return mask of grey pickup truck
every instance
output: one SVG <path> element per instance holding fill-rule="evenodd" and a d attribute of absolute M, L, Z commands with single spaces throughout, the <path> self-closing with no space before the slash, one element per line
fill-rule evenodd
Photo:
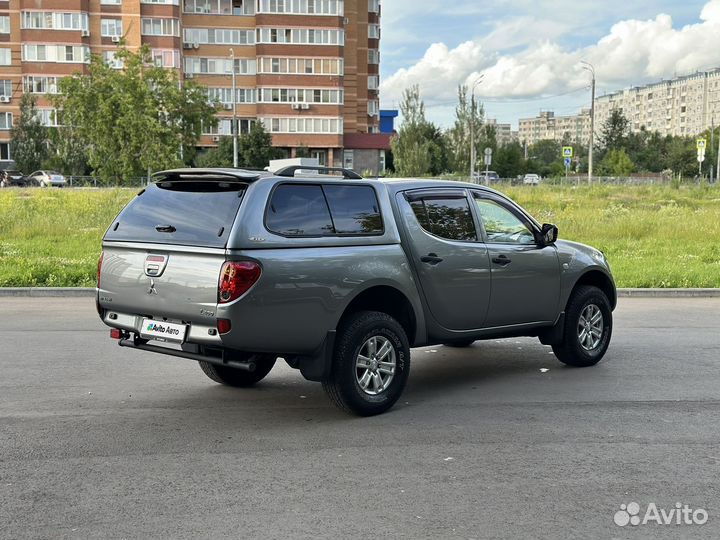
<path fill-rule="evenodd" d="M 341 408 L 362 416 L 386 412 L 399 398 L 408 380 L 411 348 L 436 344 L 462 348 L 483 339 L 533 335 L 552 347 L 559 361 L 572 366 L 591 366 L 604 357 L 610 341 L 617 291 L 604 253 L 582 244 L 557 240 L 557 227 L 539 223 L 506 196 L 486 187 L 460 182 L 409 179 L 369 180 L 343 169 L 301 171 L 291 166 L 274 174 L 232 169 L 185 169 L 162 172 L 125 207 L 106 231 L 98 267 L 97 309 L 120 346 L 195 360 L 212 381 L 240 388 L 255 384 L 268 374 L 279 357 L 309 380 L 321 382 L 329 397 Z"/>

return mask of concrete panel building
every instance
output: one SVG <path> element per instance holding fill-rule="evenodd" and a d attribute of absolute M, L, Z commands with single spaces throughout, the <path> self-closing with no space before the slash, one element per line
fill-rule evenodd
<path fill-rule="evenodd" d="M 299 147 L 305 147 L 323 164 L 341 165 L 344 133 L 379 133 L 379 76 L 380 0 L 0 0 L 0 160 L 10 160 L 10 130 L 19 111 L 20 98 L 25 91 L 37 94 L 41 117 L 48 126 L 58 122 L 48 97 L 57 92 L 60 78 L 87 70 L 90 53 L 99 54 L 119 69 L 123 67 L 113 58 L 122 38 L 129 49 L 136 49 L 145 43 L 151 48 L 154 61 L 165 68 L 179 70 L 182 79 L 192 78 L 208 88 L 209 100 L 221 102 L 218 127 L 205 129 L 199 144 L 206 147 L 216 145 L 222 135 L 231 135 L 233 111 L 236 106 L 240 132 L 247 132 L 254 122 L 262 122 L 273 136 L 273 143 L 292 158 Z M 231 70 L 236 73 L 236 92 L 233 96 Z"/>

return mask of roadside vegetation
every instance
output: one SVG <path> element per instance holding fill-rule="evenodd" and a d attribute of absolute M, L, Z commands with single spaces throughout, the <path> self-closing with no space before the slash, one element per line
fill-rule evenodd
<path fill-rule="evenodd" d="M 704 186 L 563 186 L 541 185 L 537 187 L 527 186 L 499 187 L 542 222 L 558 224 L 561 238 L 590 244 L 606 252 L 619 287 L 720 287 L 720 188 Z M 136 189 L 67 190 L 0 189 L 0 286 L 94 286 L 101 239 L 107 227 L 126 202 L 134 196 Z"/>

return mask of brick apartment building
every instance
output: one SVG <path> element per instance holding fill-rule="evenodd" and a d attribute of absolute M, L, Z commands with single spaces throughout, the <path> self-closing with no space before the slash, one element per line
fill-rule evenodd
<path fill-rule="evenodd" d="M 122 68 L 113 58 L 122 38 L 131 50 L 147 43 L 158 66 L 179 70 L 183 79 L 193 78 L 208 89 L 209 99 L 221 102 L 218 127 L 205 129 L 199 146 L 214 146 L 222 135 L 230 135 L 233 109 L 236 105 L 241 133 L 246 132 L 254 122 L 261 121 L 273 136 L 274 145 L 284 149 L 291 158 L 300 147 L 306 148 L 324 164 L 342 165 L 346 135 L 379 133 L 379 72 L 380 0 L 0 0 L 0 160 L 10 160 L 9 135 L 23 92 L 36 93 L 43 123 L 52 126 L 56 118 L 47 94 L 57 93 L 60 78 L 87 69 L 90 53 L 102 55 L 111 65 Z M 236 74 L 236 96 L 232 95 L 232 66 Z"/>

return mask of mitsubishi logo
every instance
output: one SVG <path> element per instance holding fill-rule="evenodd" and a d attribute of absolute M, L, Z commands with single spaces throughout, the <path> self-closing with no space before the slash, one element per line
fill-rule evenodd
<path fill-rule="evenodd" d="M 150 295 L 157 295 L 158 293 L 156 289 L 155 288 L 155 284 L 154 279 L 151 278 L 150 281 L 150 285 L 147 290 L 147 294 Z"/>

